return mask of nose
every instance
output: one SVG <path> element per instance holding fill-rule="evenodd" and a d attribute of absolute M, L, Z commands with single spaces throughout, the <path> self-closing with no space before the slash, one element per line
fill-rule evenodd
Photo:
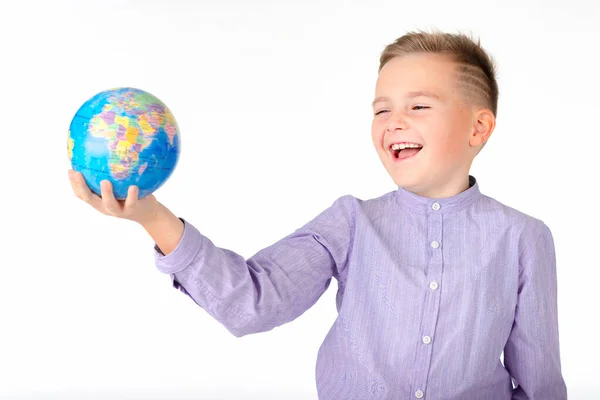
<path fill-rule="evenodd" d="M 401 113 L 393 113 L 389 118 L 386 125 L 386 129 L 390 132 L 394 132 L 396 130 L 406 130 L 408 127 L 407 121 Z"/>

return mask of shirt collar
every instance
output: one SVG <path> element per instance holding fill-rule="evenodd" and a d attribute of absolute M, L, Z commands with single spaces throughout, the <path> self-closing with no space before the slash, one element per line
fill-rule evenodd
<path fill-rule="evenodd" d="M 399 185 L 396 194 L 396 198 L 398 203 L 409 208 L 413 211 L 423 214 L 428 214 L 437 212 L 441 212 L 445 213 L 461 209 L 466 207 L 482 196 L 480 191 L 478 182 L 474 176 L 469 175 L 469 188 L 451 197 L 438 199 L 425 197 L 411 192 Z"/>

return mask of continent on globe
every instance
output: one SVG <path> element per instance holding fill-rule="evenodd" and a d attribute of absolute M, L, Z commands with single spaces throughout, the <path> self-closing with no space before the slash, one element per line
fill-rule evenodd
<path fill-rule="evenodd" d="M 74 170 L 81 172 L 87 184 L 94 193 L 101 195 L 100 182 L 105 179 L 111 181 L 116 199 L 125 199 L 130 186 L 135 185 L 139 187 L 139 198 L 147 196 L 163 185 L 172 174 L 178 162 L 180 153 L 180 135 L 177 123 L 172 113 L 166 105 L 152 94 L 136 88 L 125 87 L 107 90 L 99 93 L 89 99 L 79 108 L 71 122 L 67 142 L 68 157 Z"/>

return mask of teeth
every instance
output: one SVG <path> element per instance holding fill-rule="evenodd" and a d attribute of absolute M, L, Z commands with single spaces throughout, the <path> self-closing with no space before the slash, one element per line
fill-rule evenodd
<path fill-rule="evenodd" d="M 422 148 L 423 146 L 418 144 L 406 143 L 393 143 L 391 147 L 392 150 L 400 150 L 408 148 Z"/>

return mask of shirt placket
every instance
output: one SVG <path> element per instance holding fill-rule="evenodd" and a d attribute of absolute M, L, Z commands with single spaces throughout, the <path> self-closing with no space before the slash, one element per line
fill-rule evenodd
<path fill-rule="evenodd" d="M 416 366 L 415 370 L 418 371 L 414 381 L 413 394 L 414 398 L 421 399 L 426 398 L 426 392 L 427 380 L 431 361 L 432 349 L 435 338 L 435 331 L 438 318 L 440 299 L 440 291 L 439 289 L 442 273 L 443 260 L 442 255 L 442 248 L 443 244 L 442 237 L 442 208 L 439 203 L 433 202 L 429 207 L 428 218 L 427 243 L 429 258 L 426 280 L 423 290 L 426 291 L 423 315 L 419 332 L 420 337 L 414 339 L 418 341 Z"/>

